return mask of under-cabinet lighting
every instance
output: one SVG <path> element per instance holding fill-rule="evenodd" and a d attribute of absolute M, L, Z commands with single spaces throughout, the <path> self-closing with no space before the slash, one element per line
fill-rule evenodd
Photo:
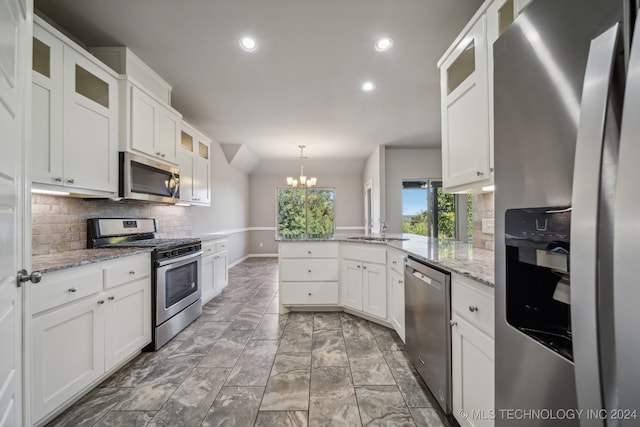
<path fill-rule="evenodd" d="M 490 185 L 488 186 L 484 186 L 480 189 L 485 192 L 491 192 L 495 191 L 495 185 Z"/>
<path fill-rule="evenodd" d="M 179 206 L 188 207 L 192 205 L 190 203 L 180 202 L 179 203 L 175 203 L 175 206 Z"/>
<path fill-rule="evenodd" d="M 56 195 L 62 196 L 66 196 L 70 195 L 70 193 L 65 191 L 52 190 L 38 189 L 32 188 L 31 191 L 32 194 Z"/>

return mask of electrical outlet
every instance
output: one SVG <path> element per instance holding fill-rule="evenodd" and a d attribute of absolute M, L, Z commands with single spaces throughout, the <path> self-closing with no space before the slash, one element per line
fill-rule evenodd
<path fill-rule="evenodd" d="M 486 218 L 482 219 L 482 233 L 489 234 L 494 234 L 494 218 Z"/>

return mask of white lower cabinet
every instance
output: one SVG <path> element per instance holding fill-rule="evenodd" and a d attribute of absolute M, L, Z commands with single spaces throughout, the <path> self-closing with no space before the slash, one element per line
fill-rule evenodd
<path fill-rule="evenodd" d="M 386 320 L 387 316 L 387 298 L 386 249 L 352 245 L 346 245 L 342 250 L 343 259 L 341 272 L 342 298 L 342 304 L 346 307 Z M 369 262 L 369 260 L 380 262 Z"/>
<path fill-rule="evenodd" d="M 388 270 L 389 308 L 389 321 L 391 325 L 403 342 L 405 342 L 405 301 L 404 278 L 404 273 L 405 253 L 390 249 L 388 251 L 388 260 L 387 264 Z"/>
<path fill-rule="evenodd" d="M 405 342 L 405 305 L 404 284 L 403 275 L 393 270 L 390 270 L 389 275 L 389 294 L 390 298 L 389 311 L 389 319 L 393 327 L 403 342 Z"/>
<path fill-rule="evenodd" d="M 105 312 L 98 303 L 99 299 L 97 295 L 88 299 L 59 308 L 33 319 L 32 324 L 32 396 L 33 420 L 40 420 L 66 402 L 69 398 L 95 381 L 104 373 L 104 350 L 105 346 L 104 325 Z"/>
<path fill-rule="evenodd" d="M 337 306 L 339 302 L 338 280 L 339 280 L 338 244 L 334 242 L 320 242 L 314 243 L 300 242 L 280 243 L 279 248 L 280 253 L 279 268 L 280 290 L 279 297 L 280 304 L 286 306 L 296 305 L 305 306 Z"/>
<path fill-rule="evenodd" d="M 44 274 L 41 282 L 32 286 L 31 392 L 32 400 L 32 418 L 34 422 L 40 424 L 103 379 L 115 368 L 138 352 L 151 341 L 151 264 L 148 252 L 123 258 Z M 128 273 L 128 279 L 122 279 L 120 273 L 125 269 Z"/>
<path fill-rule="evenodd" d="M 495 366 L 493 328 L 493 289 L 462 276 L 452 274 L 452 377 L 453 413 L 461 427 L 490 427 L 494 425 L 490 411 L 494 409 L 494 376 Z M 462 410 L 466 410 L 467 417 L 460 416 Z"/>
<path fill-rule="evenodd" d="M 202 301 L 204 305 L 219 294 L 228 285 L 228 261 L 227 240 L 215 240 L 213 241 L 207 241 L 203 243 L 202 274 Z"/>

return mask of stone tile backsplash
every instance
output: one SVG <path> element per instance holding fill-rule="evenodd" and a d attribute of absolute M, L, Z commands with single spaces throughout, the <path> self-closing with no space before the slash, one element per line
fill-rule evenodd
<path fill-rule="evenodd" d="M 191 231 L 190 224 L 190 208 L 186 207 L 129 202 L 117 202 L 105 200 L 95 200 L 32 194 L 32 255 L 40 255 L 86 248 L 86 219 L 96 217 L 143 217 L 156 218 L 158 222 L 159 233 L 166 233 L 187 234 Z"/>
<path fill-rule="evenodd" d="M 492 223 L 494 219 L 494 193 L 488 193 L 474 194 L 472 197 L 472 207 L 473 247 L 490 250 L 494 251 L 494 237 Z M 485 220 L 485 231 L 492 231 L 489 233 L 483 231 L 483 220 Z"/>

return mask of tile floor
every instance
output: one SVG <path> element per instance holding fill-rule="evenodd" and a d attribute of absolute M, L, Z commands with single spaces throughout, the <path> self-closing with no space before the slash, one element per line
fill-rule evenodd
<path fill-rule="evenodd" d="M 305 312 L 279 314 L 277 258 L 252 258 L 230 269 L 228 286 L 220 295 L 203 307 L 203 315 L 156 353 L 143 353 L 112 376 L 49 424 L 53 426 L 371 426 L 450 426 L 456 423 L 446 419 L 406 357 L 402 343 L 392 330 L 345 313 Z"/>

